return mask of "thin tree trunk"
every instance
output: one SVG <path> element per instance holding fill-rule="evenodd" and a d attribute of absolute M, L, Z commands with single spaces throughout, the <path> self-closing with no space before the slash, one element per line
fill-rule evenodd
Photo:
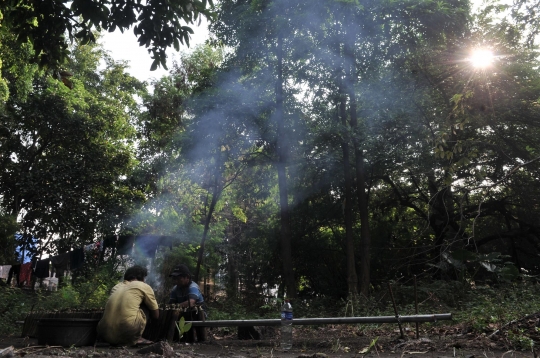
<path fill-rule="evenodd" d="M 284 113 L 283 104 L 283 38 L 279 34 L 277 44 L 277 55 L 278 59 L 277 68 L 276 99 L 276 110 L 275 112 L 277 124 L 277 152 L 278 156 L 277 167 L 280 202 L 281 238 L 281 253 L 283 264 L 283 277 L 285 282 L 288 298 L 296 298 L 296 286 L 292 262 L 291 237 L 288 198 L 288 191 L 286 173 L 287 152 L 288 150 L 285 138 Z"/>
<path fill-rule="evenodd" d="M 234 248 L 238 243 L 238 236 L 232 223 L 232 219 L 229 227 L 227 237 L 228 235 L 227 261 L 226 259 L 227 265 L 228 279 L 226 287 L 227 298 L 234 299 L 238 297 L 239 284 L 238 261 L 238 254 Z"/>
<path fill-rule="evenodd" d="M 354 297 L 358 295 L 358 279 L 356 271 L 354 244 L 353 221 L 353 217 L 352 207 L 353 203 L 352 196 L 352 182 L 350 166 L 350 152 L 347 138 L 342 138 L 343 165 L 345 185 L 344 192 L 344 198 L 343 202 L 346 239 L 347 274 L 348 290 L 350 295 Z M 343 128 L 347 128 L 347 122 L 346 99 L 343 87 L 340 86 L 340 92 L 339 115 Z"/>
<path fill-rule="evenodd" d="M 209 229 L 210 224 L 215 207 L 218 199 L 221 192 L 221 188 L 219 184 L 219 179 L 215 178 L 214 188 L 210 205 L 209 206 L 208 212 L 205 218 L 204 229 L 198 256 L 197 264 L 196 269 L 194 275 L 194 281 L 198 283 L 199 279 L 200 268 L 202 264 L 205 247 L 205 242 L 208 235 Z"/>
<path fill-rule="evenodd" d="M 365 296 L 369 296 L 370 280 L 370 263 L 371 257 L 370 252 L 371 244 L 371 240 L 369 224 L 368 199 L 366 192 L 364 168 L 364 158 L 362 149 L 359 142 L 359 132 L 357 114 L 357 104 L 355 88 L 357 82 L 356 67 L 356 59 L 354 51 L 355 27 L 349 25 L 349 31 L 346 38 L 344 49 L 345 58 L 348 61 L 349 69 L 347 76 L 347 89 L 349 94 L 350 106 L 350 120 L 355 156 L 356 178 L 356 185 L 361 226 L 360 251 L 360 293 Z M 351 18 L 350 23 L 354 23 Z"/>
<path fill-rule="evenodd" d="M 370 293 L 370 278 L 371 248 L 371 239 L 369 223 L 368 198 L 365 188 L 364 161 L 362 150 L 355 147 L 356 159 L 356 168 L 358 201 L 361 225 L 360 256 L 360 261 L 361 265 L 360 270 L 360 290 L 361 294 L 367 297 Z"/>
<path fill-rule="evenodd" d="M 428 179 L 428 185 L 430 196 L 429 209 L 430 207 L 429 223 L 435 234 L 435 239 L 431 253 L 433 262 L 437 263 L 443 260 L 442 255 L 447 245 L 451 245 L 447 241 L 447 237 L 453 229 L 457 234 L 459 231 L 459 226 L 457 225 L 452 217 L 454 211 L 451 190 L 451 186 L 445 186 L 441 189 L 438 188 L 436 179 L 432 172 L 427 175 Z"/>

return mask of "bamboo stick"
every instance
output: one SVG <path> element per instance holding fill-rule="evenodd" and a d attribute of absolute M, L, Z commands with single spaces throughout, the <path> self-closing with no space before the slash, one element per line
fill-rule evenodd
<path fill-rule="evenodd" d="M 167 341 L 171 342 L 174 340 L 174 336 L 176 331 L 176 323 L 179 319 L 181 312 L 180 310 L 174 310 L 171 316 L 171 318 L 168 324 Z"/>

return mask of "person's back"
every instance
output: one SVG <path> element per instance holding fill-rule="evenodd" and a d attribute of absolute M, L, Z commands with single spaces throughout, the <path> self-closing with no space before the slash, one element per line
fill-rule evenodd
<path fill-rule="evenodd" d="M 99 336 L 109 343 L 115 345 L 133 345 L 140 342 L 141 336 L 145 328 L 147 319 L 141 305 L 145 305 L 156 319 L 159 315 L 158 306 L 152 288 L 144 282 L 144 275 L 142 280 L 134 279 L 117 284 L 111 291 L 111 295 L 106 304 L 103 316 L 98 324 L 97 331 Z"/>

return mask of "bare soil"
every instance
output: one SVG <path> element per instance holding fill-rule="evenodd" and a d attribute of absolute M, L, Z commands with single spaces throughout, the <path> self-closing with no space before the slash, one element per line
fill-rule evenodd
<path fill-rule="evenodd" d="M 504 326 L 481 334 L 473 334 L 469 328 L 454 324 L 419 327 L 419 338 L 416 338 L 416 326 L 412 325 L 402 327 L 403 335 L 396 325 L 383 325 L 374 330 L 356 325 L 328 325 L 315 327 L 295 326 L 293 330 L 294 341 L 293 348 L 287 352 L 279 349 L 279 331 L 273 328 L 263 327 L 257 328 L 261 336 L 260 340 L 239 340 L 235 330 L 209 329 L 207 341 L 193 344 L 159 342 L 154 345 L 145 347 L 112 347 L 105 343 L 97 342 L 94 346 L 80 347 L 58 347 L 38 346 L 36 338 L 22 337 L 0 337 L 0 358 L 19 357 L 32 357 L 46 358 L 54 356 L 62 356 L 78 358 L 117 358 L 139 356 L 194 358 L 219 357 L 242 358 L 266 358 L 283 357 L 287 358 L 366 357 L 394 358 L 401 357 L 448 358 L 452 357 L 473 358 L 485 357 L 502 358 L 524 357 L 539 358 L 530 347 L 526 349 L 516 345 L 519 337 L 527 338 L 539 344 L 540 312 L 511 322 Z M 9 351 L 1 349 L 12 347 Z"/>

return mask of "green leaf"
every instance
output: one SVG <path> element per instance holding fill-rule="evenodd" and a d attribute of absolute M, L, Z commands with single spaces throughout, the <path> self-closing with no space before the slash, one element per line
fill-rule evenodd
<path fill-rule="evenodd" d="M 451 98 L 451 102 L 457 105 L 458 103 L 459 105 L 459 103 L 463 97 L 463 95 L 461 94 L 456 94 Z"/>
<path fill-rule="evenodd" d="M 510 263 L 501 269 L 500 275 L 503 280 L 507 281 L 511 281 L 515 279 L 519 276 L 519 271 L 516 266 L 511 263 Z"/>
<path fill-rule="evenodd" d="M 187 323 L 185 322 L 185 318 L 182 316 L 178 322 L 176 322 L 176 326 L 179 333 L 180 338 L 181 337 L 192 328 L 192 323 Z"/>
<path fill-rule="evenodd" d="M 182 29 L 183 30 L 191 34 L 194 34 L 194 30 L 191 27 L 187 26 L 183 26 Z"/>

